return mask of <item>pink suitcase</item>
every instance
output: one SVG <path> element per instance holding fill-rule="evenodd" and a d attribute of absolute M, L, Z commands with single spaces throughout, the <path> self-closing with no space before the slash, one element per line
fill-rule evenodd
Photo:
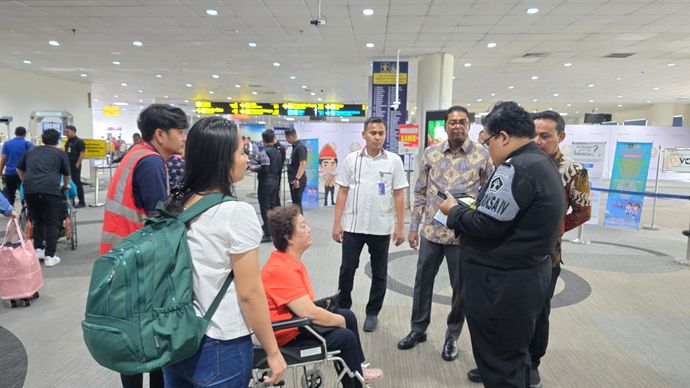
<path fill-rule="evenodd" d="M 0 248 L 0 298 L 3 300 L 9 300 L 11 307 L 16 307 L 18 300 L 21 300 L 25 306 L 29 306 L 32 299 L 38 298 L 38 291 L 43 285 L 43 278 L 40 264 L 31 241 L 25 240 L 18 223 L 16 219 L 9 220 L 6 230 L 5 242 L 12 240 L 13 232 L 15 229 L 19 238 L 19 243 L 16 247 L 3 245 Z"/>

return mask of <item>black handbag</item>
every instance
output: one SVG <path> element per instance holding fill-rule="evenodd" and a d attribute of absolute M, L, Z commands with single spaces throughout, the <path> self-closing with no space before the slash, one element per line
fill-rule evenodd
<path fill-rule="evenodd" d="M 313 301 L 314 305 L 318 307 L 324 308 L 330 312 L 334 313 L 338 307 L 339 299 L 339 292 L 331 296 L 319 299 Z"/>

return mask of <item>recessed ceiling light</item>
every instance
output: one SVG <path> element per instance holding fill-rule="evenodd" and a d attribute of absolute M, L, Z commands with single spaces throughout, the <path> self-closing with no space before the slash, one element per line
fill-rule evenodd
<path fill-rule="evenodd" d="M 667 67 L 671 67 L 675 66 L 675 63 L 669 63 L 668 62 Z"/>
<path fill-rule="evenodd" d="M 121 83 L 121 86 L 126 87 L 127 85 L 127 83 L 123 83 L 125 82 Z"/>
<path fill-rule="evenodd" d="M 207 8 L 206 13 L 211 16 L 216 16 L 218 15 L 218 11 L 214 9 L 208 9 Z"/>
<path fill-rule="evenodd" d="M 114 98 L 119 98 L 119 96 L 117 95 L 113 95 Z"/>
<path fill-rule="evenodd" d="M 296 120 L 292 117 L 286 117 L 285 120 L 288 121 L 293 121 Z"/>
<path fill-rule="evenodd" d="M 266 124 L 266 122 L 264 121 L 258 121 L 258 124 Z"/>
<path fill-rule="evenodd" d="M 213 95 L 216 93 L 213 91 L 209 91 L 209 94 Z"/>
<path fill-rule="evenodd" d="M 50 40 L 49 43 L 49 45 L 57 47 L 58 46 L 60 46 L 60 43 L 58 41 L 54 40 Z"/>
<path fill-rule="evenodd" d="M 143 46 L 143 43 L 140 41 L 134 41 L 131 43 L 135 46 L 139 47 Z"/>
<path fill-rule="evenodd" d="M 85 77 L 89 76 L 85 73 L 80 74 L 81 77 Z"/>
<path fill-rule="evenodd" d="M 550 107 L 546 110 L 552 111 L 553 109 L 554 108 Z"/>
<path fill-rule="evenodd" d="M 170 97 L 168 95 L 164 95 L 164 98 L 167 99 Z"/>
<path fill-rule="evenodd" d="M 565 105 L 568 107 L 571 107 L 573 105 L 569 103 Z"/>
<path fill-rule="evenodd" d="M 472 66 L 471 63 L 466 63 L 465 62 L 464 67 L 471 67 Z"/>
<path fill-rule="evenodd" d="M 248 43 L 249 48 L 250 47 L 254 47 L 253 48 L 257 47 L 257 44 L 255 42 L 252 42 Z"/>
<path fill-rule="evenodd" d="M 623 79 L 622 77 L 617 77 L 616 80 L 619 81 Z"/>
<path fill-rule="evenodd" d="M 563 65 L 566 67 L 571 67 L 572 65 L 572 63 L 568 63 L 570 62 L 566 63 Z"/>
<path fill-rule="evenodd" d="M 141 105 L 140 104 L 139 109 L 144 109 L 144 107 L 145 106 Z"/>
<path fill-rule="evenodd" d="M 341 118 L 340 121 L 343 122 L 348 122 L 351 120 L 347 118 Z"/>
<path fill-rule="evenodd" d="M 185 99 L 184 102 L 184 103 L 188 103 L 190 101 Z"/>
<path fill-rule="evenodd" d="M 363 9 L 362 12 L 365 16 L 370 16 L 374 14 L 374 10 L 369 8 L 365 8 L 367 9 Z"/>
<path fill-rule="evenodd" d="M 322 98 L 318 97 L 320 98 L 317 98 L 317 101 L 322 101 Z"/>
<path fill-rule="evenodd" d="M 30 60 L 23 60 L 23 63 L 26 64 L 32 64 L 32 61 Z"/>
<path fill-rule="evenodd" d="M 311 92 L 310 94 L 311 96 L 315 96 L 317 94 L 315 92 Z"/>
<path fill-rule="evenodd" d="M 366 47 L 369 48 L 371 48 L 375 47 L 375 44 L 371 42 L 367 43 L 366 42 Z"/>
<path fill-rule="evenodd" d="M 452 76 L 452 79 L 454 80 L 457 78 L 454 76 Z"/>
<path fill-rule="evenodd" d="M 514 89 L 514 86 L 510 85 L 512 86 L 508 86 L 508 89 Z"/>
<path fill-rule="evenodd" d="M 616 105 L 619 107 L 623 107 L 623 105 L 621 104 Z"/>
<path fill-rule="evenodd" d="M 594 99 L 590 99 L 589 102 L 592 103 L 594 102 Z"/>
<path fill-rule="evenodd" d="M 656 91 L 660 89 L 659 87 L 658 87 L 652 88 Z"/>
<path fill-rule="evenodd" d="M 539 77 L 535 75 L 531 77 L 532 80 L 536 80 L 540 78 Z"/>
<path fill-rule="evenodd" d="M 595 85 L 590 83 L 589 85 L 588 83 L 588 87 L 590 88 L 593 88 Z"/>
<path fill-rule="evenodd" d="M 257 95 L 259 94 L 255 91 L 252 91 L 252 95 Z"/>
<path fill-rule="evenodd" d="M 113 105 L 120 106 L 128 106 L 128 103 L 124 102 L 114 102 Z"/>
<path fill-rule="evenodd" d="M 292 75 L 289 77 L 289 79 L 294 80 L 297 78 L 296 76 Z"/>
<path fill-rule="evenodd" d="M 529 8 L 525 11 L 529 14 L 535 14 L 539 12 L 539 9 L 535 7 L 530 7 L 532 8 Z"/>
<path fill-rule="evenodd" d="M 193 85 L 190 83 L 186 83 L 185 85 L 186 87 L 190 87 L 190 89 Z"/>
<path fill-rule="evenodd" d="M 138 101 L 139 103 L 143 103 L 144 102 L 143 99 L 139 99 Z"/>
<path fill-rule="evenodd" d="M 232 98 L 233 97 L 229 96 L 228 95 L 227 100 L 232 100 Z"/>
<path fill-rule="evenodd" d="M 164 77 L 160 74 L 156 74 L 155 77 L 160 79 L 160 78 Z"/>
<path fill-rule="evenodd" d="M 568 116 L 568 113 L 566 112 L 561 112 L 560 115 L 563 116 Z"/>
<path fill-rule="evenodd" d="M 470 106 L 471 106 L 471 103 L 468 103 L 465 105 Z"/>
<path fill-rule="evenodd" d="M 301 88 L 303 89 L 307 89 L 307 85 L 302 85 Z"/>
<path fill-rule="evenodd" d="M 478 97 L 477 102 L 482 102 L 483 101 L 480 97 L 479 99 Z"/>
<path fill-rule="evenodd" d="M 116 61 L 112 61 L 112 64 L 115 65 L 120 65 L 121 63 L 121 62 L 114 60 Z"/>
<path fill-rule="evenodd" d="M 491 42 L 487 44 L 487 47 L 490 48 L 494 48 L 498 45 L 494 42 Z"/>
<path fill-rule="evenodd" d="M 278 62 L 273 62 L 273 66 L 276 67 L 278 67 L 282 65 Z"/>
<path fill-rule="evenodd" d="M 618 95 L 617 98 L 621 98 L 624 96 L 622 95 Z"/>
<path fill-rule="evenodd" d="M 143 93 L 143 91 L 144 90 L 140 89 L 139 88 L 138 93 Z"/>
<path fill-rule="evenodd" d="M 496 95 L 496 93 L 492 93 L 490 94 L 492 97 Z"/>
<path fill-rule="evenodd" d="M 651 103 L 651 100 L 646 100 L 646 103 Z"/>
<path fill-rule="evenodd" d="M 239 84 L 235 84 L 236 89 L 237 88 L 241 88 L 241 85 Z"/>
<path fill-rule="evenodd" d="M 214 74 L 213 73 L 212 78 L 217 79 L 221 78 L 220 77 L 218 74 Z"/>
<path fill-rule="evenodd" d="M 554 97 L 558 97 L 559 95 L 559 93 L 554 93 L 553 95 Z"/>
<path fill-rule="evenodd" d="M 537 100 L 536 98 L 531 101 L 533 102 L 538 102 L 538 98 Z"/>
<path fill-rule="evenodd" d="M 99 102 L 99 99 L 94 99 L 94 102 Z"/>

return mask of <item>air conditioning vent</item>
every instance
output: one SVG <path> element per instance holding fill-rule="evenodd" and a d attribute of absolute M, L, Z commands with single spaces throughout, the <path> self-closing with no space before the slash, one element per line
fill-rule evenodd
<path fill-rule="evenodd" d="M 537 61 L 543 58 L 549 54 L 545 53 L 526 53 L 519 57 L 513 58 L 512 61 L 514 63 L 532 63 Z"/>
<path fill-rule="evenodd" d="M 605 58 L 624 59 L 629 57 L 635 54 L 636 53 L 610 53 L 612 54 L 605 55 L 604 58 Z"/>

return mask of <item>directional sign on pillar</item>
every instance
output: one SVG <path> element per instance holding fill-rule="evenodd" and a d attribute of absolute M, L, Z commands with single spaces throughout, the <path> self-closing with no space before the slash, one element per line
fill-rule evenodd
<path fill-rule="evenodd" d="M 386 124 L 387 137 L 383 148 L 398 154 L 398 135 L 399 125 L 405 124 L 407 119 L 407 94 L 408 62 L 399 62 L 400 70 L 398 78 L 397 63 L 394 61 L 382 62 L 373 62 L 372 93 L 372 98 L 371 117 L 381 117 Z M 396 77 L 398 82 L 398 96 L 400 104 L 396 109 L 392 109 L 396 98 Z"/>

